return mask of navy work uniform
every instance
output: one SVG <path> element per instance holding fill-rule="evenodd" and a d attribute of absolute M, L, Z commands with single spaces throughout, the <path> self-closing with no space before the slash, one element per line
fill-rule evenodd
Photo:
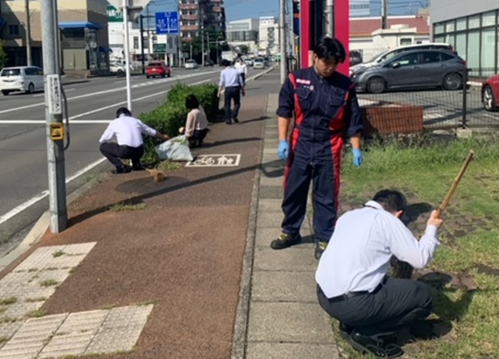
<path fill-rule="evenodd" d="M 327 78 L 321 77 L 312 66 L 308 68 L 296 70 L 288 76 L 279 94 L 279 106 L 276 115 L 286 118 L 292 118 L 294 112 L 295 120 L 291 135 L 289 153 L 284 176 L 284 197 L 282 205 L 284 216 L 282 232 L 291 236 L 298 236 L 306 211 L 307 197 L 310 181 L 313 180 L 313 197 L 315 241 L 327 243 L 332 236 L 337 217 L 340 174 L 341 154 L 345 137 L 351 137 L 363 132 L 363 123 L 354 86 L 348 77 L 337 72 Z"/>

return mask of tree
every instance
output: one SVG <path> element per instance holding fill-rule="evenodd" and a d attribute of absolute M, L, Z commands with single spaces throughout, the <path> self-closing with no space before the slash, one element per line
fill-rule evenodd
<path fill-rule="evenodd" d="M 6 52 L 5 53 L 3 42 L 0 41 L 0 69 L 4 67 L 7 63 L 8 59 Z"/>

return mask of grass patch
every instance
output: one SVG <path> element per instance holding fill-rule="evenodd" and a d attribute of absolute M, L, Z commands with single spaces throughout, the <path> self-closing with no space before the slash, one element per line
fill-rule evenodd
<path fill-rule="evenodd" d="M 34 298 L 29 298 L 25 299 L 25 302 L 29 302 L 27 303 L 34 302 L 39 302 L 47 300 L 47 298 L 45 297 L 32 297 Z"/>
<path fill-rule="evenodd" d="M 0 305 L 11 305 L 17 302 L 17 298 L 12 296 L 13 297 L 4 298 L 0 298 Z"/>
<path fill-rule="evenodd" d="M 3 344 L 9 340 L 7 337 L 1 336 L 0 339 L 0 345 Z"/>
<path fill-rule="evenodd" d="M 361 206 L 378 191 L 385 188 L 397 189 L 436 209 L 445 197 L 470 150 L 475 150 L 475 156 L 452 198 L 447 211 L 443 213 L 444 224 L 440 232 L 443 245 L 438 249 L 429 270 L 451 273 L 468 273 L 477 284 L 479 290 L 471 291 L 446 287 L 442 289 L 432 288 L 434 295 L 434 315 L 452 327 L 449 333 L 440 338 L 407 344 L 404 348 L 412 359 L 477 358 L 494 357 L 499 353 L 499 342 L 496 335 L 499 330 L 499 214 L 499 144 L 496 138 L 436 141 L 428 136 L 422 136 L 401 142 L 397 140 L 373 141 L 365 146 L 365 162 L 361 168 L 353 167 L 351 151 L 344 151 L 341 194 L 354 206 Z M 368 358 L 353 351 L 345 341 L 338 337 L 338 342 L 352 358 Z M 425 221 L 430 213 L 421 214 Z"/>
<path fill-rule="evenodd" d="M 156 166 L 156 169 L 160 171 L 167 172 L 171 172 L 178 171 L 181 167 L 181 165 L 177 162 L 170 161 L 166 160 L 168 161 L 163 161 Z"/>
<path fill-rule="evenodd" d="M 54 258 L 56 258 L 64 255 L 65 253 L 65 252 L 61 250 L 57 250 L 59 251 L 56 251 L 53 253 L 52 254 Z"/>
<path fill-rule="evenodd" d="M 137 204 L 133 204 L 117 203 L 110 207 L 110 210 L 114 212 L 134 211 L 143 210 L 146 208 L 146 204 L 142 203 Z"/>
<path fill-rule="evenodd" d="M 47 315 L 48 313 L 46 311 L 42 310 L 36 310 L 26 314 L 31 318 L 39 318 Z"/>
<path fill-rule="evenodd" d="M 55 286 L 59 284 L 59 282 L 55 280 L 51 279 L 48 279 L 43 281 L 39 284 L 43 287 Z"/>

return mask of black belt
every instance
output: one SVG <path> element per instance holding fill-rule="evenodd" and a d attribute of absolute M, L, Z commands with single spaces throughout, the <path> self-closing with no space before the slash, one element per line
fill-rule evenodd
<path fill-rule="evenodd" d="M 338 296 L 327 299 L 331 302 L 338 302 L 343 301 L 347 299 L 363 295 L 369 294 L 373 294 L 379 290 L 380 290 L 386 281 L 387 277 L 385 276 L 380 283 L 372 292 L 366 291 L 359 291 L 346 293 Z"/>

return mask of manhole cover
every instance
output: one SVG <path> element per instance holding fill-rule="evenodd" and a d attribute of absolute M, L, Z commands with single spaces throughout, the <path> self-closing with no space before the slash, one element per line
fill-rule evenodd
<path fill-rule="evenodd" d="M 167 175 L 166 179 L 156 184 L 152 176 L 148 175 L 149 176 L 128 181 L 121 184 L 116 187 L 117 191 L 122 193 L 143 195 L 146 194 L 150 194 L 154 192 L 160 192 L 157 194 L 165 193 L 170 191 L 179 189 L 185 186 L 190 181 L 187 179 L 182 177 L 170 176 Z"/>

